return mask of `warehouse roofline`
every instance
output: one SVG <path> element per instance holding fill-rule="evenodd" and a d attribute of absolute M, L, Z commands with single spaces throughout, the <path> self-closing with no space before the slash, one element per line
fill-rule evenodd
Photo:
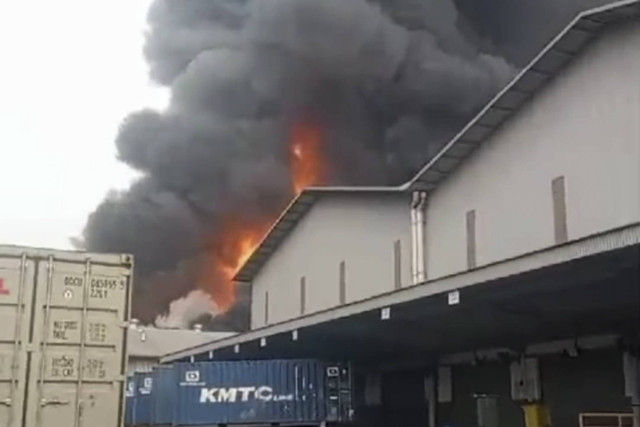
<path fill-rule="evenodd" d="M 511 82 L 502 90 L 430 161 L 418 173 L 413 179 L 403 186 L 407 189 L 434 190 L 465 159 L 498 128 L 506 121 L 536 93 L 555 76 L 591 41 L 595 38 L 606 25 L 640 16 L 640 0 L 622 0 L 611 4 L 581 12 L 554 38 L 546 46 L 527 66 L 523 68 Z"/>
<path fill-rule="evenodd" d="M 256 249 L 234 277 L 235 281 L 250 282 L 290 232 L 311 208 L 320 197 L 345 193 L 390 193 L 417 190 L 432 191 L 445 179 L 480 145 L 548 82 L 554 77 L 591 41 L 597 36 L 605 25 L 640 16 L 640 0 L 623 0 L 608 5 L 588 10 L 577 15 L 556 37 L 552 39 L 540 53 L 502 90 L 430 161 L 407 183 L 398 187 L 322 187 L 308 188 L 292 201 L 268 232 Z"/>
<path fill-rule="evenodd" d="M 275 222 L 251 255 L 232 279 L 241 282 L 249 282 L 277 249 L 291 231 L 310 209 L 317 200 L 322 197 L 347 193 L 352 194 L 370 194 L 374 193 L 381 194 L 400 193 L 404 191 L 402 187 L 311 187 L 302 191 L 289 205 Z"/>

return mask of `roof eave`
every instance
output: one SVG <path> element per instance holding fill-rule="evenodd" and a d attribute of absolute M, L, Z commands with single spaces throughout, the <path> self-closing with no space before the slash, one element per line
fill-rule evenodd
<path fill-rule="evenodd" d="M 431 160 L 409 181 L 402 186 L 407 190 L 417 189 L 431 191 L 455 169 L 474 149 L 485 141 L 489 136 L 530 99 L 532 95 L 540 90 L 571 61 L 608 22 L 602 22 L 592 19 L 603 13 L 624 9 L 629 6 L 640 6 L 640 0 L 623 0 L 618 2 L 581 12 L 534 57 L 496 96 L 491 99 L 469 123 L 445 145 L 435 157 Z M 576 48 L 571 50 L 560 49 L 572 31 L 590 33 L 585 39 L 578 43 Z M 550 69 L 541 69 L 542 60 L 549 59 L 550 54 L 567 55 L 566 59 Z M 535 82 L 533 75 L 542 76 L 536 86 L 529 90 L 522 90 L 519 86 L 528 78 Z M 489 125 L 482 122 L 491 114 L 498 115 L 499 119 Z M 467 136 L 474 131 L 481 134 L 480 138 L 468 140 Z M 509 104 L 508 96 L 517 98 L 520 94 L 520 98 L 513 106 Z M 458 149 L 461 154 L 453 155 L 454 149 Z M 467 144 L 466 148 L 461 149 L 456 146 Z M 501 105 L 501 101 L 505 103 L 507 107 Z"/>

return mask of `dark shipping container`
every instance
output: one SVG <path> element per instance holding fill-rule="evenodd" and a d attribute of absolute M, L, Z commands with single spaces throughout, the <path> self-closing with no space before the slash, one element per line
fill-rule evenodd
<path fill-rule="evenodd" d="M 174 405 L 176 400 L 175 391 L 178 377 L 175 369 L 171 366 L 161 366 L 154 369 L 152 377 L 153 379 L 153 386 L 151 406 L 151 418 L 153 427 L 160 427 L 173 426 Z"/>
<path fill-rule="evenodd" d="M 135 395 L 133 399 L 132 418 L 132 425 L 141 427 L 146 426 L 151 426 L 152 424 L 151 416 L 153 384 L 153 378 L 152 373 L 134 373 L 135 389 Z"/>
<path fill-rule="evenodd" d="M 270 424 L 304 425 L 339 424 L 348 422 L 352 419 L 351 398 L 351 377 L 347 365 L 333 365 L 311 360 L 272 360 L 268 361 L 204 362 L 174 365 L 172 382 L 170 370 L 157 374 L 162 380 L 154 385 L 155 389 L 153 395 L 158 402 L 168 402 L 173 400 L 173 426 L 211 426 L 219 424 L 237 425 Z M 166 421 L 165 412 L 156 404 L 158 421 Z"/>
<path fill-rule="evenodd" d="M 126 427 L 131 427 L 133 424 L 133 407 L 135 403 L 135 393 L 136 385 L 135 380 L 133 375 L 127 377 L 126 385 L 126 389 L 125 414 L 125 418 L 124 422 Z"/>

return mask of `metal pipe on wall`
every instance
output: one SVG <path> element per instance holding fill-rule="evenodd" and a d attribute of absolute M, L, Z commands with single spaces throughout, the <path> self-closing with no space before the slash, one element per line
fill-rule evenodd
<path fill-rule="evenodd" d="M 412 196 L 411 213 L 412 259 L 412 284 L 418 284 L 426 280 L 425 239 L 426 241 L 426 209 L 427 193 L 423 191 L 415 191 Z"/>

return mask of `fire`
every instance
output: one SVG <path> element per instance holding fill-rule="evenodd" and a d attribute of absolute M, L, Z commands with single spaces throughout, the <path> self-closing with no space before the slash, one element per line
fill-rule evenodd
<path fill-rule="evenodd" d="M 248 259 L 259 244 L 267 228 L 265 224 L 250 223 L 234 219 L 226 221 L 221 234 L 214 236 L 213 245 L 216 249 L 212 259 L 206 261 L 199 280 L 199 287 L 209 293 L 220 310 L 224 312 L 231 308 L 235 302 L 236 294 L 236 284 L 232 279 L 241 267 Z"/>
<path fill-rule="evenodd" d="M 294 125 L 291 134 L 290 142 L 291 146 L 291 158 L 292 178 L 294 190 L 296 195 L 300 194 L 307 187 L 324 183 L 327 175 L 327 164 L 323 150 L 323 141 L 324 137 L 322 128 L 312 121 L 302 121 Z"/>
<path fill-rule="evenodd" d="M 220 268 L 224 275 L 229 280 L 231 280 L 241 267 L 247 261 L 260 242 L 262 233 L 258 233 L 252 230 L 244 230 L 237 234 L 237 240 L 232 244 L 234 253 L 233 259 L 225 260 L 228 262 L 223 262 Z"/>
<path fill-rule="evenodd" d="M 213 236 L 212 243 L 214 250 L 212 258 L 205 260 L 198 282 L 199 288 L 209 293 L 212 297 L 218 309 L 223 312 L 229 310 L 235 302 L 236 296 L 236 283 L 232 280 L 235 275 L 257 247 L 271 222 L 256 222 L 234 218 L 230 218 L 223 222 L 222 232 Z M 326 183 L 327 175 L 327 163 L 323 149 L 323 143 L 324 133 L 322 128 L 312 121 L 301 121 L 292 128 L 290 139 L 292 182 L 295 193 L 299 194 L 307 187 Z"/>

